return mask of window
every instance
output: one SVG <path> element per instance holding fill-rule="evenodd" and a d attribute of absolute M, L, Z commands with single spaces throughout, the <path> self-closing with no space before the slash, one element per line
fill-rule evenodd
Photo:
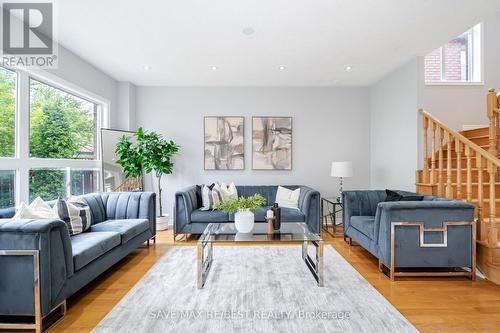
<path fill-rule="evenodd" d="M 16 106 L 16 85 L 17 77 L 15 72 L 5 69 L 0 67 L 0 157 L 15 157 L 15 128 Z"/>
<path fill-rule="evenodd" d="M 0 170 L 0 208 L 5 208 L 10 207 L 15 205 L 15 171 L 9 170 Z"/>
<path fill-rule="evenodd" d="M 95 192 L 98 188 L 98 169 L 88 170 L 65 168 L 36 168 L 29 171 L 29 198 L 30 202 L 39 196 L 46 200 L 54 200 L 60 198 L 68 198 L 73 195 L 80 195 Z"/>
<path fill-rule="evenodd" d="M 29 173 L 29 200 L 30 202 L 39 196 L 45 200 L 53 200 L 59 198 L 66 198 L 66 192 L 65 171 L 62 169 L 31 169 Z"/>
<path fill-rule="evenodd" d="M 59 86 L 57 79 L 46 82 L 45 78 L 19 70 L 0 68 L 0 208 L 16 205 L 21 201 L 28 202 L 39 196 L 46 200 L 50 200 L 93 192 L 101 188 L 101 165 L 98 139 L 96 134 L 104 120 L 102 110 L 107 106 L 103 103 L 78 90 Z"/>
<path fill-rule="evenodd" d="M 94 159 L 96 150 L 96 121 L 97 105 L 36 80 L 30 79 L 30 156 L 40 158 L 85 159 Z"/>
<path fill-rule="evenodd" d="M 440 83 L 482 83 L 482 39 L 481 24 L 477 25 L 441 47 L 426 55 L 425 60 L 425 81 L 427 84 Z"/>

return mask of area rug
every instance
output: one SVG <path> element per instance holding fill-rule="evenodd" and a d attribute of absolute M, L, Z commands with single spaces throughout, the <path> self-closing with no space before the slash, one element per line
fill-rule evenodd
<path fill-rule="evenodd" d="M 178 246 L 171 249 L 162 257 L 98 325 L 93 332 L 256 332 L 418 332 L 415 328 L 344 259 L 330 245 L 324 248 L 324 268 L 325 286 L 319 287 L 302 259 L 301 246 L 214 246 L 214 262 L 203 290 L 196 288 L 196 247 Z"/>

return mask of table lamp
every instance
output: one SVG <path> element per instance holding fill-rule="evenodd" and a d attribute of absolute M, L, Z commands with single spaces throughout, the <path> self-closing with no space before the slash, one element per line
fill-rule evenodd
<path fill-rule="evenodd" d="M 333 177 L 340 178 L 340 186 L 339 191 L 340 197 L 336 199 L 338 200 L 337 201 L 341 202 L 342 195 L 343 189 L 343 178 L 348 178 L 353 176 L 353 166 L 352 161 L 338 161 L 336 162 L 332 162 L 331 171 L 331 176 Z"/>

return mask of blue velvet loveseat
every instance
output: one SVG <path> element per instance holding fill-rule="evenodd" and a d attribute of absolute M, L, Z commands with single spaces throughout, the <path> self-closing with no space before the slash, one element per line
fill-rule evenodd
<path fill-rule="evenodd" d="M 230 222 L 234 222 L 234 214 L 228 214 L 219 210 L 202 211 L 201 206 L 200 198 L 197 198 L 197 187 L 194 185 L 175 192 L 175 199 L 174 226 L 174 235 L 183 234 L 202 234 L 208 224 L 213 222 L 217 223 Z M 292 222 L 305 222 L 311 231 L 319 234 L 320 230 L 320 195 L 318 191 L 306 186 L 295 186 L 283 186 L 293 190 L 300 188 L 300 192 L 298 209 L 288 208 L 282 208 L 281 216 L 283 223 Z M 265 223 L 265 213 L 275 201 L 278 185 L 246 185 L 244 186 L 237 186 L 238 195 L 247 197 L 259 193 L 266 199 L 266 205 L 255 213 L 255 223 Z"/>
<path fill-rule="evenodd" d="M 147 192 L 123 192 L 121 193 L 96 193 L 80 196 L 90 207 L 92 214 L 92 224 L 90 230 L 70 237 L 66 223 L 57 219 L 23 220 L 6 219 L 0 220 L 0 317 L 34 316 L 35 322 L 33 327 L 39 331 L 42 318 L 57 308 L 65 310 L 66 299 L 145 242 L 156 236 L 156 207 L 155 194 Z M 3 218 L 12 217 L 14 210 L 3 210 Z"/>
<path fill-rule="evenodd" d="M 475 236 L 474 205 L 461 201 L 453 200 L 432 196 L 423 196 L 423 201 L 403 201 L 385 202 L 387 192 L 378 190 L 369 191 L 343 191 L 343 211 L 344 237 L 348 239 L 349 243 L 353 240 L 378 258 L 380 270 L 388 269 L 391 280 L 396 276 L 441 275 L 447 276 L 456 275 L 470 276 L 473 280 L 475 276 Z M 409 192 L 400 192 L 400 194 L 414 196 L 418 194 Z"/>

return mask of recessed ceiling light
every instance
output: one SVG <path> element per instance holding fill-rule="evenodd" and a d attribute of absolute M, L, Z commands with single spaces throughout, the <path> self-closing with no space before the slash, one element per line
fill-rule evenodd
<path fill-rule="evenodd" d="M 282 71 L 283 71 L 287 68 L 284 66 L 279 66 L 279 70 Z"/>
<path fill-rule="evenodd" d="M 246 35 L 250 35 L 254 34 L 255 30 L 251 27 L 247 27 L 243 29 L 242 32 L 242 33 Z"/>
<path fill-rule="evenodd" d="M 351 71 L 353 69 L 352 66 L 349 65 L 345 67 L 346 72 L 347 71 Z"/>
<path fill-rule="evenodd" d="M 151 70 L 151 66 L 147 65 L 144 65 L 143 68 L 146 72 L 147 71 Z"/>
<path fill-rule="evenodd" d="M 212 65 L 211 70 L 214 71 L 218 70 L 218 67 L 217 66 L 213 66 Z"/>

